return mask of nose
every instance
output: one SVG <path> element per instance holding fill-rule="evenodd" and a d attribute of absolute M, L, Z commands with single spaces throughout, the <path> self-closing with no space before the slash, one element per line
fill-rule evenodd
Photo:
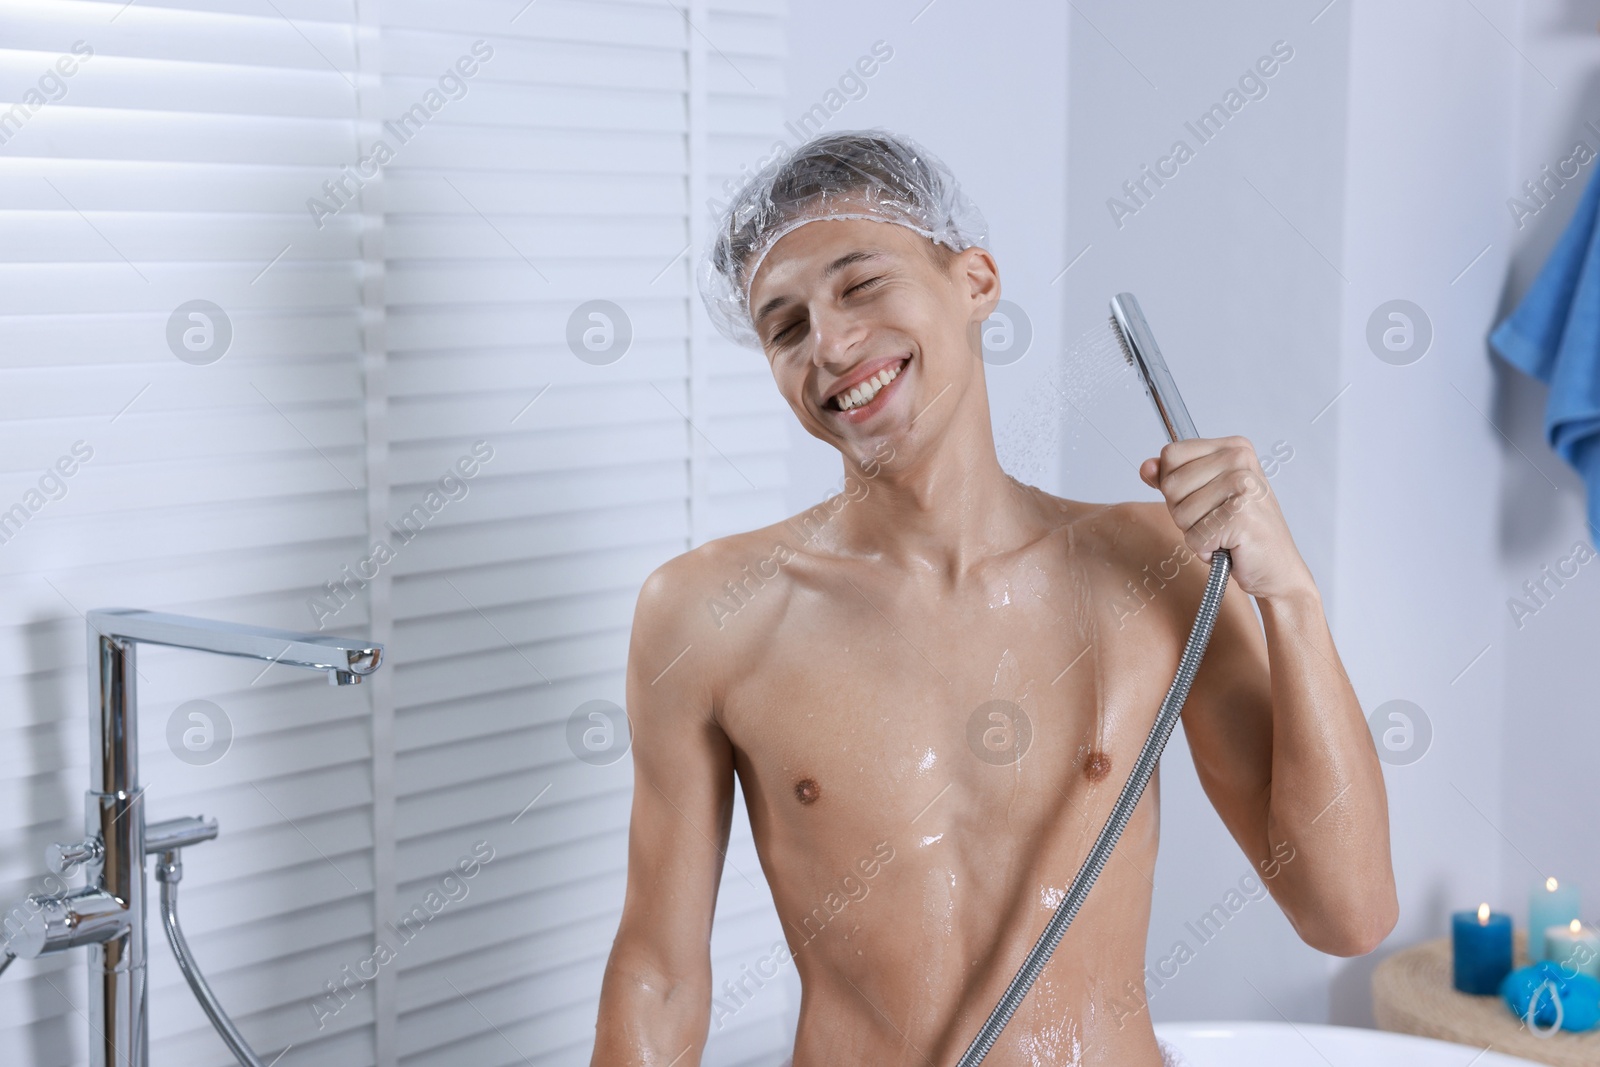
<path fill-rule="evenodd" d="M 866 333 L 864 325 L 848 312 L 841 308 L 826 307 L 813 309 L 811 314 L 810 335 L 813 364 L 819 368 L 848 366 L 853 360 L 851 351 Z"/>

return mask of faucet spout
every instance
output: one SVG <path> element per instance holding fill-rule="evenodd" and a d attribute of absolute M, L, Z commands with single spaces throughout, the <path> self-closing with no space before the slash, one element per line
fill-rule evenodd
<path fill-rule="evenodd" d="M 359 684 L 363 677 L 376 671 L 382 661 L 383 646 L 364 641 L 332 635 L 303 633 L 136 609 L 104 608 L 88 612 L 88 626 L 104 637 L 123 642 L 142 642 L 266 660 L 288 666 L 326 671 L 331 685 Z"/>

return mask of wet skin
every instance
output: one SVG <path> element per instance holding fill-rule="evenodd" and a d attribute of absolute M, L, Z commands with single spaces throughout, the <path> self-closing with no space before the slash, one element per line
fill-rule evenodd
<path fill-rule="evenodd" d="M 820 507 L 769 527 L 710 542 L 663 565 L 645 581 L 636 610 L 626 683 L 636 777 L 625 910 L 604 978 L 593 1064 L 698 1064 L 712 1014 L 725 1023 L 760 986 L 712 990 L 708 943 L 736 782 L 743 791 L 758 852 L 787 940 L 786 951 L 751 971 L 795 966 L 804 989 L 793 1065 L 953 1064 L 981 1025 L 1072 879 L 1122 787 L 1173 675 L 1205 582 L 1211 548 L 1229 547 L 1236 569 L 1182 721 L 1203 789 L 1257 873 L 1306 943 L 1339 956 L 1369 952 L 1395 924 L 1396 909 L 1382 777 L 1361 709 L 1338 662 L 1317 592 L 1246 441 L 1235 437 L 1170 445 L 1140 470 L 1164 503 L 1087 504 L 1058 498 L 1005 476 L 995 457 L 977 331 L 1000 295 L 993 257 L 977 248 L 938 263 L 912 230 L 861 219 L 801 226 L 775 245 L 751 287 L 758 328 L 777 385 L 806 429 L 842 452 L 846 490 Z M 1104 1064 L 1158 1067 L 1160 1058 L 1142 993 L 1159 822 L 1158 775 L 1053 959 L 984 1062 L 995 1065 Z M 840 413 L 827 397 L 881 364 L 902 368 L 868 407 Z"/>

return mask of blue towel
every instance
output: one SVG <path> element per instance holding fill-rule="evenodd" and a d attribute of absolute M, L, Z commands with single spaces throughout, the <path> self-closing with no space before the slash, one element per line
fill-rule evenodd
<path fill-rule="evenodd" d="M 1587 513 L 1592 543 L 1600 526 L 1600 232 L 1595 224 L 1600 213 L 1600 181 L 1592 177 L 1573 217 L 1535 281 L 1513 314 L 1491 333 L 1489 343 L 1503 360 L 1550 386 L 1545 415 L 1546 439 L 1554 451 L 1579 472 L 1587 486 Z"/>

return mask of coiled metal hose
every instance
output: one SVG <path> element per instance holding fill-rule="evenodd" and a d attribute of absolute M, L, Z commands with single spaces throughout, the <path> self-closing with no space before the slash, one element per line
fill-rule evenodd
<path fill-rule="evenodd" d="M 1231 556 L 1225 548 L 1213 552 L 1207 585 L 1176 674 L 1149 733 L 1107 821 L 1065 895 L 1000 1000 L 959 1061 L 958 1067 L 975 1067 L 980 1064 L 1044 968 L 1108 860 L 1142 796 L 1175 727 L 1213 631 L 1231 568 Z"/>

